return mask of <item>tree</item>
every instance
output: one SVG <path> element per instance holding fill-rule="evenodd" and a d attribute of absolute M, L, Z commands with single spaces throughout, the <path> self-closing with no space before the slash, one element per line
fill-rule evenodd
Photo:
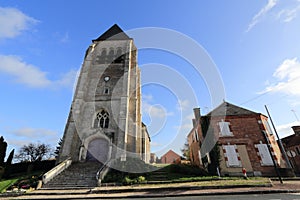
<path fill-rule="evenodd" d="M 183 156 L 186 160 L 190 160 L 190 151 L 188 141 L 187 139 L 186 141 L 183 148 L 181 150 Z"/>
<path fill-rule="evenodd" d="M 4 166 L 4 160 L 6 155 L 7 145 L 7 144 L 4 140 L 3 136 L 1 136 L 0 139 L 0 166 Z"/>
<path fill-rule="evenodd" d="M 6 162 L 6 166 L 11 165 L 14 155 L 14 150 L 15 152 L 14 148 L 10 153 L 8 157 Z"/>
<path fill-rule="evenodd" d="M 62 138 L 60 138 L 60 139 L 57 146 L 56 147 L 55 151 L 54 152 L 55 157 L 58 157 L 60 149 L 61 149 L 62 142 L 63 142 Z"/>
<path fill-rule="evenodd" d="M 18 160 L 21 162 L 31 162 L 40 161 L 46 158 L 50 158 L 52 155 L 51 149 L 49 144 L 39 143 L 33 144 L 35 143 L 30 143 L 30 144 L 22 146 L 19 151 L 19 154 L 15 156 L 17 160 Z"/>
<path fill-rule="evenodd" d="M 10 153 L 5 164 L 5 171 L 3 177 L 5 178 L 9 178 L 12 171 L 12 170 L 11 166 L 14 155 L 14 148 Z"/>

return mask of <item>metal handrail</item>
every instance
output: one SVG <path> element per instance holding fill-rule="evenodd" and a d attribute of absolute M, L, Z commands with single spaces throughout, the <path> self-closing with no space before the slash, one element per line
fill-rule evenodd
<path fill-rule="evenodd" d="M 110 159 L 104 163 L 97 172 L 96 174 L 96 178 L 98 182 L 98 186 L 101 186 L 101 183 L 103 179 L 108 172 L 110 168 L 109 169 L 109 164 L 111 161 L 111 159 Z"/>

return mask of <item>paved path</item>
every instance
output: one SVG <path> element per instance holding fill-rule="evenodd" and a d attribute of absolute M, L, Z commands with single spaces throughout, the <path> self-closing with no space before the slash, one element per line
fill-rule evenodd
<path fill-rule="evenodd" d="M 149 190 L 145 189 L 139 190 L 139 189 L 130 191 L 128 190 L 115 190 L 114 192 L 108 188 L 96 188 L 91 190 L 87 189 L 69 190 L 40 190 L 34 191 L 24 195 L 16 197 L 4 197 L 0 199 L 97 199 L 102 198 L 100 199 L 124 198 L 128 198 L 132 197 L 136 198 L 141 197 L 160 197 L 191 196 L 225 195 L 244 194 L 257 194 L 280 193 L 291 193 L 300 192 L 300 181 L 284 181 L 284 185 L 276 181 L 273 181 L 273 186 L 269 187 L 254 187 L 232 188 L 206 189 L 197 189 L 194 187 L 190 188 L 184 187 L 180 187 L 169 189 L 164 188 L 164 189 Z"/>

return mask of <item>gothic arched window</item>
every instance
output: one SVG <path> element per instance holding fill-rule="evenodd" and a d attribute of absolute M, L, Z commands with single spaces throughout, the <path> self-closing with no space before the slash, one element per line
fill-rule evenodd
<path fill-rule="evenodd" d="M 102 128 L 108 128 L 109 124 L 109 116 L 108 112 L 105 111 L 105 110 L 101 110 L 103 111 L 98 112 L 95 119 L 94 123 L 94 127 L 97 128 L 101 127 Z"/>
<path fill-rule="evenodd" d="M 108 61 L 111 62 L 114 60 L 114 50 L 112 49 L 111 48 L 108 54 Z"/>
<path fill-rule="evenodd" d="M 96 63 L 98 64 L 102 64 L 106 63 L 107 56 L 107 52 L 106 49 L 102 49 L 102 50 L 101 54 L 96 57 Z"/>

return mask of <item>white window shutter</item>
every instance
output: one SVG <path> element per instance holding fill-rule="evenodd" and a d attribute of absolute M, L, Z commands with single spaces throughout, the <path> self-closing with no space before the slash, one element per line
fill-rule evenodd
<path fill-rule="evenodd" d="M 273 165 L 272 157 L 271 156 L 269 152 L 268 148 L 266 144 L 257 144 L 257 145 L 261 159 L 261 164 L 264 165 Z"/>
<path fill-rule="evenodd" d="M 220 135 L 223 136 L 231 136 L 233 135 L 231 131 L 230 132 L 229 124 L 231 123 L 227 122 L 226 122 L 222 120 L 222 121 L 218 123 L 219 125 L 220 131 Z"/>
<path fill-rule="evenodd" d="M 226 155 L 228 162 L 227 160 L 228 167 L 236 166 L 240 166 L 240 161 L 238 160 L 238 156 L 236 152 L 235 147 L 234 145 L 225 145 Z"/>

